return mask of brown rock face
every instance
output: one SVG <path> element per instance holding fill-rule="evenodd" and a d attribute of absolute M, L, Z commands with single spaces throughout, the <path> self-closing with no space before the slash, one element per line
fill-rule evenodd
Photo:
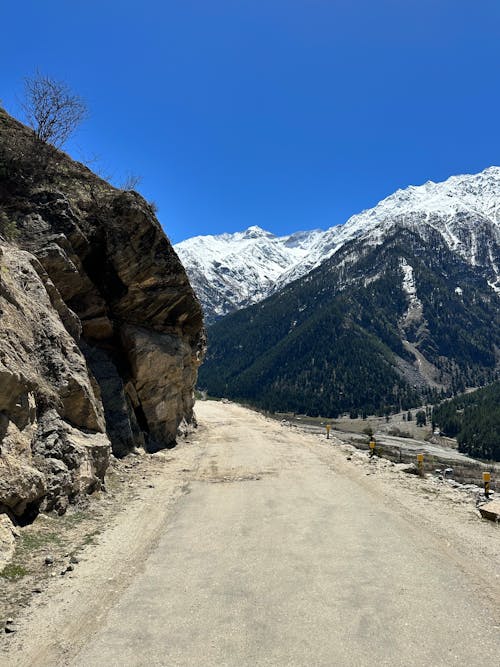
<path fill-rule="evenodd" d="M 173 334 L 160 334 L 137 326 L 127 326 L 122 328 L 122 339 L 130 362 L 132 385 L 134 389 L 134 399 L 141 405 L 145 418 L 152 426 L 150 435 L 152 448 L 160 448 L 163 443 L 171 443 L 181 421 L 191 422 L 193 418 L 193 387 L 196 380 L 197 360 L 189 343 Z"/>
<path fill-rule="evenodd" d="M 0 238 L 0 506 L 19 516 L 36 506 L 64 511 L 67 502 L 102 485 L 111 449 L 119 457 L 140 446 L 152 450 L 173 445 L 178 433 L 194 422 L 193 391 L 205 346 L 202 311 L 177 257 L 148 204 L 136 193 L 117 190 L 65 155 L 49 147 L 35 143 L 29 130 L 0 110 L 0 218 L 16 225 L 17 239 Z"/>

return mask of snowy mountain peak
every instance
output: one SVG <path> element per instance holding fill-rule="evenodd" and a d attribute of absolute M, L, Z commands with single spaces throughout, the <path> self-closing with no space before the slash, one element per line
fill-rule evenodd
<path fill-rule="evenodd" d="M 247 228 L 243 234 L 243 238 L 260 238 L 264 237 L 269 238 L 275 238 L 275 235 L 268 231 L 267 231 L 256 225 Z"/>
<path fill-rule="evenodd" d="M 300 231 L 280 238 L 254 224 L 244 231 L 213 236 L 198 236 L 179 243 L 175 247 L 205 308 L 208 321 L 260 300 L 292 281 L 304 275 L 339 251 L 346 243 L 354 241 L 374 246 L 381 244 L 389 234 L 400 228 L 408 228 L 416 232 L 425 240 L 438 233 L 449 248 L 468 263 L 481 269 L 492 290 L 500 295 L 500 167 L 492 166 L 479 173 L 453 176 L 442 182 L 428 181 L 422 185 L 399 189 L 373 207 L 351 217 L 345 224 L 332 227 L 326 230 Z"/>
<path fill-rule="evenodd" d="M 200 236 L 178 243 L 175 248 L 188 273 L 198 295 L 204 305 L 208 320 L 262 299 L 274 290 L 280 278 L 295 266 L 301 264 L 310 253 L 312 246 L 323 232 L 319 230 L 278 237 L 258 226 L 251 226 L 245 231 L 228 234 Z"/>

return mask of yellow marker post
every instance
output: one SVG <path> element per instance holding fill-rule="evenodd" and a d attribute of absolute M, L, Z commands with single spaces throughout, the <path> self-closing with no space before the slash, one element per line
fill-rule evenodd
<path fill-rule="evenodd" d="M 423 476 L 424 470 L 424 454 L 422 453 L 417 453 L 417 464 L 419 472 L 419 474 Z"/>
<path fill-rule="evenodd" d="M 483 472 L 484 491 L 486 499 L 487 498 L 489 498 L 490 490 L 491 473 L 489 472 Z"/>
<path fill-rule="evenodd" d="M 330 424 L 326 424 L 326 431 L 327 435 L 326 436 L 328 440 L 330 437 L 330 432 L 331 426 Z"/>
<path fill-rule="evenodd" d="M 370 450 L 370 457 L 373 457 L 375 453 L 375 450 L 376 444 L 374 440 L 375 439 L 371 439 L 369 444 Z"/>

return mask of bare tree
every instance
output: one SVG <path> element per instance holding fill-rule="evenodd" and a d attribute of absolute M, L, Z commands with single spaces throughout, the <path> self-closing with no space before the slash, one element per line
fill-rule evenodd
<path fill-rule="evenodd" d="M 56 147 L 61 147 L 85 118 L 88 114 L 86 103 L 78 96 L 74 94 L 64 82 L 57 81 L 36 71 L 34 76 L 25 78 L 22 106 L 27 121 L 34 131 L 36 138 L 44 142 L 51 144 Z"/>
<path fill-rule="evenodd" d="M 138 186 L 142 181 L 142 177 L 138 175 L 131 172 L 128 172 L 125 177 L 125 178 L 119 187 L 122 190 L 129 191 L 136 190 Z"/>

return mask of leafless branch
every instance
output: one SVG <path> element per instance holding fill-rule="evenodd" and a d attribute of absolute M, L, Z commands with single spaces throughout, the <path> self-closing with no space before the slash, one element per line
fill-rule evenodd
<path fill-rule="evenodd" d="M 119 185 L 120 189 L 127 191 L 136 190 L 138 186 L 142 181 L 142 177 L 138 175 L 129 172 L 120 186 Z"/>
<path fill-rule="evenodd" d="M 22 106 L 27 122 L 33 129 L 36 137 L 41 141 L 51 144 L 56 147 L 61 147 L 85 118 L 88 112 L 85 102 L 78 96 L 74 94 L 64 82 L 60 82 L 40 73 L 36 72 L 34 76 L 25 78 L 24 93 Z"/>

